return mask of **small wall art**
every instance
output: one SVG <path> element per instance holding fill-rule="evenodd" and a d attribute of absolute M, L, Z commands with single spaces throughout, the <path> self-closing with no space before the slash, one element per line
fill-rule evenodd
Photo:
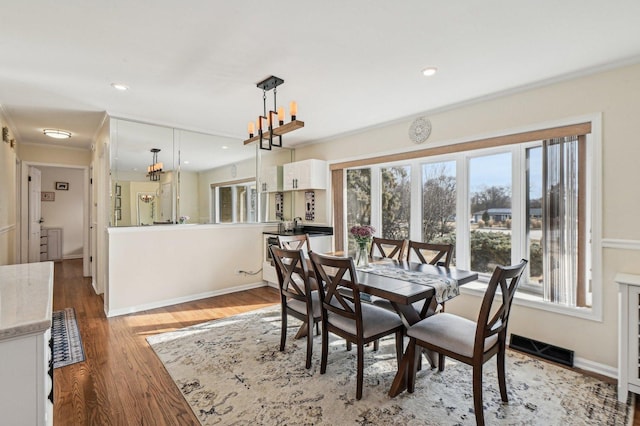
<path fill-rule="evenodd" d="M 41 201 L 55 201 L 55 192 L 43 191 L 41 193 Z"/>
<path fill-rule="evenodd" d="M 315 191 L 305 191 L 305 220 L 310 221 L 315 221 Z"/>
<path fill-rule="evenodd" d="M 55 189 L 58 190 L 69 190 L 69 183 L 67 182 L 56 182 L 55 185 Z"/>
<path fill-rule="evenodd" d="M 283 202 L 284 202 L 283 197 L 284 194 L 281 192 L 276 192 L 275 195 L 275 215 L 277 220 L 283 220 L 284 217 L 283 212 L 284 211 Z"/>

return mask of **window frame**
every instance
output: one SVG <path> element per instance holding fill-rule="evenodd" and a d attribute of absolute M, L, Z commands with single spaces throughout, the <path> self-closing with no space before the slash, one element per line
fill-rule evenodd
<path fill-rule="evenodd" d="M 512 217 L 519 222 L 514 223 L 512 229 L 519 229 L 518 233 L 512 233 L 512 261 L 517 262 L 518 253 L 525 253 L 526 236 L 522 213 L 526 208 L 526 174 L 519 166 L 527 149 L 540 144 L 541 140 L 564 135 L 583 135 L 587 146 L 585 163 L 588 171 L 586 186 L 585 201 L 588 207 L 585 213 L 591 225 L 591 231 L 586 238 L 590 253 L 586 261 L 590 271 L 590 282 L 592 299 L 591 308 L 569 307 L 544 301 L 536 294 L 516 293 L 515 304 L 596 321 L 602 321 L 602 194 L 602 171 L 601 114 L 598 113 L 504 132 L 480 139 L 451 142 L 445 141 L 434 144 L 433 148 L 393 153 L 380 157 L 330 163 L 333 178 L 345 177 L 344 170 L 351 168 L 375 167 L 387 167 L 411 163 L 412 198 L 420 186 L 421 180 L 414 177 L 415 164 L 444 162 L 456 157 L 456 180 L 466 185 L 457 185 L 457 217 L 464 217 L 468 208 L 469 187 L 468 176 L 468 162 L 470 157 L 508 150 L 512 152 Z M 468 269 L 470 262 L 467 250 L 458 250 L 460 244 L 469 244 L 468 238 L 470 230 L 469 224 L 464 221 L 457 228 L 456 239 L 457 263 L 461 269 Z M 480 281 L 460 287 L 462 294 L 483 295 L 486 284 Z M 412 201 L 411 214 L 411 238 L 415 238 L 414 232 L 421 233 L 421 226 L 413 226 L 413 221 L 421 221 L 421 214 L 415 215 L 413 210 L 422 208 L 420 203 Z M 343 206 L 334 210 L 336 221 L 346 215 Z M 346 240 L 347 236 L 336 233 L 336 248 Z M 342 200 L 346 200 L 346 182 L 342 181 L 338 187 L 344 188 Z M 334 194 L 334 202 L 341 199 Z M 372 198 L 374 190 L 372 181 Z M 464 162 L 461 168 L 459 161 Z M 517 244 L 518 250 L 513 249 Z M 372 211 L 372 224 L 374 215 Z"/>

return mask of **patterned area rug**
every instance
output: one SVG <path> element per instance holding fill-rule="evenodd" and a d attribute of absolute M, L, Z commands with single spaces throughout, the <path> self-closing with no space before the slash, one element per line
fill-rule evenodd
<path fill-rule="evenodd" d="M 304 369 L 305 340 L 291 341 L 300 323 L 289 317 L 290 330 L 285 352 L 279 352 L 280 307 L 272 307 L 147 338 L 196 415 L 203 425 L 392 425 L 474 425 L 471 367 L 449 360 L 443 373 L 425 368 L 419 372 L 415 394 L 404 393 L 393 399 L 387 395 L 396 370 L 393 338 L 381 340 L 378 353 L 365 347 L 365 375 L 362 401 L 356 401 L 356 350 L 346 352 L 344 342 L 336 338 L 331 342 L 326 375 L 320 375 L 321 337 L 316 335 L 311 370 Z M 615 386 L 509 350 L 507 362 L 509 404 L 502 403 L 499 392 L 494 359 L 485 364 L 484 381 L 485 422 L 490 425 L 626 425 L 632 416 L 631 399 L 627 405 L 617 403 Z"/>
<path fill-rule="evenodd" d="M 76 320 L 75 311 L 73 308 L 65 308 L 64 310 L 54 311 L 52 315 L 53 360 L 53 364 L 54 368 L 62 367 L 84 361 L 85 357 L 81 338 Z"/>

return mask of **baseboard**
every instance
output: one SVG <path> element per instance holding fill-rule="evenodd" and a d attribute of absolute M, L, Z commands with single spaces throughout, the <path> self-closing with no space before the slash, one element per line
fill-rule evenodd
<path fill-rule="evenodd" d="M 574 367 L 580 369 L 598 374 L 615 379 L 619 378 L 618 377 L 618 369 L 615 367 L 599 363 L 589 360 L 582 358 L 575 357 L 574 360 Z"/>
<path fill-rule="evenodd" d="M 241 286 L 207 292 L 171 299 L 153 302 L 141 305 L 136 305 L 124 308 L 116 309 L 108 309 L 105 316 L 110 317 L 125 315 L 147 310 L 159 308 L 203 299 L 216 296 L 238 292 L 256 288 L 263 287 L 266 285 L 264 281 L 259 281 L 261 282 L 252 283 Z"/>

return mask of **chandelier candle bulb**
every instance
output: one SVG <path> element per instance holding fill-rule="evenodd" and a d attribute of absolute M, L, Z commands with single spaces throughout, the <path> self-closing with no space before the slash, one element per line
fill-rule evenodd
<path fill-rule="evenodd" d="M 279 107 L 278 110 L 278 117 L 279 125 L 284 125 L 285 113 L 284 107 Z"/>
<path fill-rule="evenodd" d="M 249 136 L 250 138 L 254 136 L 255 128 L 253 121 L 248 124 L 248 130 Z"/>
<path fill-rule="evenodd" d="M 291 101 L 290 104 L 290 108 L 291 120 L 294 121 L 296 120 L 297 112 L 297 104 L 295 101 Z"/>

